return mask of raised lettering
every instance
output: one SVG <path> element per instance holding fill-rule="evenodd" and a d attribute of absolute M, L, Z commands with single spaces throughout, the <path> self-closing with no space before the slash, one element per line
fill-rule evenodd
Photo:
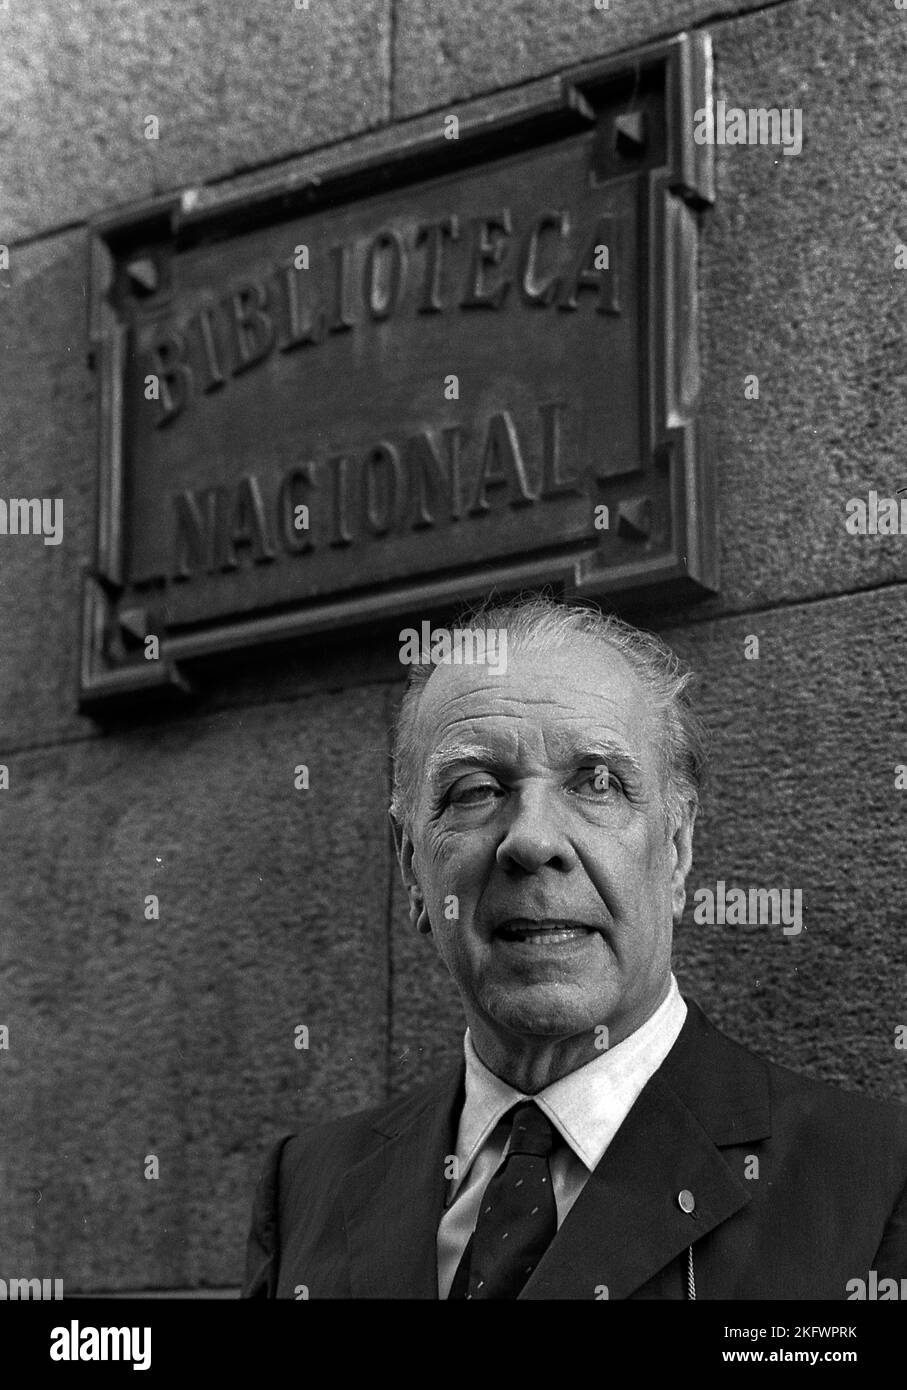
<path fill-rule="evenodd" d="M 256 281 L 249 281 L 234 291 L 229 299 L 236 342 L 237 356 L 233 369 L 234 375 L 243 372 L 263 359 L 270 351 L 275 341 L 275 330 L 273 321 L 266 309 L 268 298 L 264 285 Z"/>
<path fill-rule="evenodd" d="M 566 402 L 559 401 L 542 404 L 538 407 L 542 426 L 542 483 L 540 497 L 544 499 L 569 493 L 582 494 L 581 478 L 575 475 L 568 477 L 562 474 L 561 441 L 561 430 L 563 413 L 566 409 Z"/>
<path fill-rule="evenodd" d="M 366 254 L 364 269 L 364 286 L 366 302 L 372 319 L 385 320 L 397 307 L 404 275 L 405 259 L 404 247 L 400 236 L 394 231 L 386 230 L 379 233 L 372 241 Z"/>
<path fill-rule="evenodd" d="M 446 427 L 442 432 L 446 447 L 446 462 L 439 456 L 428 433 L 422 432 L 407 439 L 404 448 L 404 463 L 409 486 L 411 527 L 415 530 L 434 526 L 442 516 L 455 520 L 460 517 L 462 508 L 460 493 L 460 445 L 466 432 L 459 426 Z"/>
<path fill-rule="evenodd" d="M 539 283 L 537 262 L 542 232 L 548 228 L 555 228 L 561 238 L 565 238 L 569 230 L 569 219 L 566 211 L 545 211 L 539 216 L 522 243 L 519 266 L 519 281 L 522 294 L 528 302 L 544 306 L 551 304 L 556 297 L 560 286 L 560 277 L 553 273 L 545 280 Z"/>
<path fill-rule="evenodd" d="M 197 321 L 207 375 L 201 389 L 207 393 L 223 386 L 225 381 L 218 354 L 218 347 L 214 329 L 214 306 L 207 304 L 200 306 L 197 315 Z"/>
<path fill-rule="evenodd" d="M 397 519 L 399 504 L 405 481 L 399 458 L 394 448 L 389 444 L 382 442 L 369 451 L 364 460 L 362 479 L 364 520 L 369 530 L 377 536 L 386 535 Z"/>
<path fill-rule="evenodd" d="M 227 537 L 226 556 L 221 568 L 234 568 L 239 563 L 235 553 L 237 546 L 249 546 L 254 563 L 260 563 L 273 560 L 277 551 L 270 536 L 258 483 L 254 475 L 246 475 L 239 480 Z"/>
<path fill-rule="evenodd" d="M 352 257 L 352 249 L 348 244 L 333 246 L 328 253 L 332 264 L 332 275 L 334 291 L 334 298 L 327 330 L 331 333 L 347 332 L 355 325 L 350 302 L 350 288 Z"/>
<path fill-rule="evenodd" d="M 333 534 L 329 544 L 333 547 L 352 544 L 353 537 L 349 529 L 348 506 L 348 476 L 349 460 L 347 456 L 341 455 L 330 458 L 327 463 L 332 485 L 332 508 Z"/>
<path fill-rule="evenodd" d="M 598 312 L 602 314 L 619 315 L 621 311 L 618 296 L 618 276 L 615 256 L 608 259 L 615 263 L 610 270 L 595 269 L 596 247 L 600 245 L 615 246 L 617 233 L 615 218 L 608 216 L 598 218 L 594 231 L 584 245 L 566 282 L 558 306 L 561 310 L 576 310 L 578 306 L 578 296 L 584 289 L 595 290 L 599 295 Z"/>
<path fill-rule="evenodd" d="M 304 318 L 299 293 L 300 273 L 292 259 L 277 268 L 275 275 L 283 290 L 287 313 L 287 333 L 278 343 L 278 349 L 283 352 L 291 351 L 299 347 L 323 342 L 326 330 L 324 309 L 306 304 L 307 313 Z M 306 285 L 310 283 L 307 278 Z"/>
<path fill-rule="evenodd" d="M 516 431 L 508 411 L 493 414 L 489 422 L 480 470 L 475 485 L 469 509 L 470 515 L 480 515 L 491 510 L 485 494 L 488 487 L 509 487 L 515 483 L 517 495 L 510 499 L 512 506 L 522 506 L 532 503 L 535 499 L 529 488 Z"/>
<path fill-rule="evenodd" d="M 308 462 L 290 469 L 283 477 L 279 487 L 277 508 L 280 536 L 284 549 L 292 553 L 301 554 L 311 550 L 313 546 L 313 540 L 308 531 L 297 529 L 295 525 L 295 508 L 297 504 L 297 489 L 302 485 L 309 487 L 316 487 L 313 465 Z"/>
<path fill-rule="evenodd" d="M 419 313 L 436 313 L 442 311 L 442 283 L 443 249 L 445 237 L 453 241 L 459 240 L 459 221 L 455 214 L 433 222 L 421 223 L 416 228 L 415 246 L 426 245 L 426 258 L 425 277 L 418 306 Z"/>
<path fill-rule="evenodd" d="M 461 302 L 462 308 L 498 308 L 503 304 L 511 283 L 509 277 L 502 278 L 493 288 L 485 284 L 485 269 L 500 267 L 504 257 L 511 231 L 511 218 L 509 209 L 504 209 L 501 213 L 483 218 L 472 219 L 473 244 L 466 293 Z"/>
<path fill-rule="evenodd" d="M 175 513 L 175 529 L 172 573 L 175 579 L 186 580 L 200 570 L 212 570 L 214 565 L 214 541 L 216 521 L 216 508 L 215 489 L 203 489 L 198 495 L 188 489 L 172 496 Z"/>
<path fill-rule="evenodd" d="M 190 366 L 185 360 L 185 342 L 182 335 L 174 328 L 169 328 L 148 348 L 148 358 L 151 370 L 158 378 L 160 383 L 159 411 L 154 423 L 158 426 L 164 425 L 176 417 L 186 406 L 192 387 L 193 379 Z"/>

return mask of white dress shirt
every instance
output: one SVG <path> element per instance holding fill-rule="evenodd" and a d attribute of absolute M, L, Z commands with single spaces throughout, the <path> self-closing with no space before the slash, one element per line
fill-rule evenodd
<path fill-rule="evenodd" d="M 524 1096 L 489 1070 L 478 1057 L 467 1029 L 464 1041 L 466 1067 L 465 1098 L 456 1141 L 457 1177 L 449 1181 L 445 1212 L 439 1226 L 437 1240 L 439 1298 L 446 1300 L 460 1260 L 474 1228 L 485 1189 L 505 1156 L 510 1125 L 501 1123 L 505 1114 L 517 1102 L 533 1098 L 566 1142 L 556 1145 L 549 1160 L 559 1228 L 647 1082 L 665 1059 L 682 1027 L 688 1011 L 672 974 L 668 996 L 650 1018 L 634 1032 L 599 1057 L 549 1085 L 533 1097 Z"/>

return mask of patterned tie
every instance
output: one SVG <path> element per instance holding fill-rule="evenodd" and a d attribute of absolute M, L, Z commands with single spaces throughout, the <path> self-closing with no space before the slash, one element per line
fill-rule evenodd
<path fill-rule="evenodd" d="M 486 1188 L 476 1226 L 458 1266 L 449 1295 L 450 1299 L 516 1299 L 557 1231 L 557 1214 L 548 1159 L 557 1135 L 548 1119 L 533 1101 L 525 1101 L 514 1108 L 512 1131 L 507 1155 Z"/>

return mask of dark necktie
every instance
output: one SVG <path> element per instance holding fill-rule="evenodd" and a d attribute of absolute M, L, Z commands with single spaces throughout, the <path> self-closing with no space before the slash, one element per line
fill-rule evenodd
<path fill-rule="evenodd" d="M 488 1184 L 482 1200 L 478 1221 L 456 1271 L 449 1298 L 516 1299 L 557 1231 L 557 1213 L 548 1158 L 557 1136 L 550 1122 L 534 1102 L 528 1100 L 515 1107 L 508 1154 Z"/>

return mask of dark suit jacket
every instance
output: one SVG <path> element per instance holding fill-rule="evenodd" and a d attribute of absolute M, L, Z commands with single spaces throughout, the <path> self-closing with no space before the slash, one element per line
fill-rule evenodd
<path fill-rule="evenodd" d="M 606 1285 L 609 1299 L 682 1299 L 687 1297 L 687 1250 L 692 1247 L 697 1299 L 846 1299 L 850 1279 L 907 1277 L 907 1109 L 834 1089 L 762 1060 L 718 1031 L 691 1000 L 687 1019 L 671 1052 L 644 1088 L 521 1294 L 522 1299 L 595 1299 Z M 463 1093 L 463 1067 L 404 1098 L 283 1139 L 272 1151 L 256 1192 L 243 1297 L 437 1299 L 436 1236 L 445 1198 L 444 1156 L 452 1154 Z M 695 1199 L 692 1214 L 682 1210 L 677 1197 L 685 1188 Z"/>

